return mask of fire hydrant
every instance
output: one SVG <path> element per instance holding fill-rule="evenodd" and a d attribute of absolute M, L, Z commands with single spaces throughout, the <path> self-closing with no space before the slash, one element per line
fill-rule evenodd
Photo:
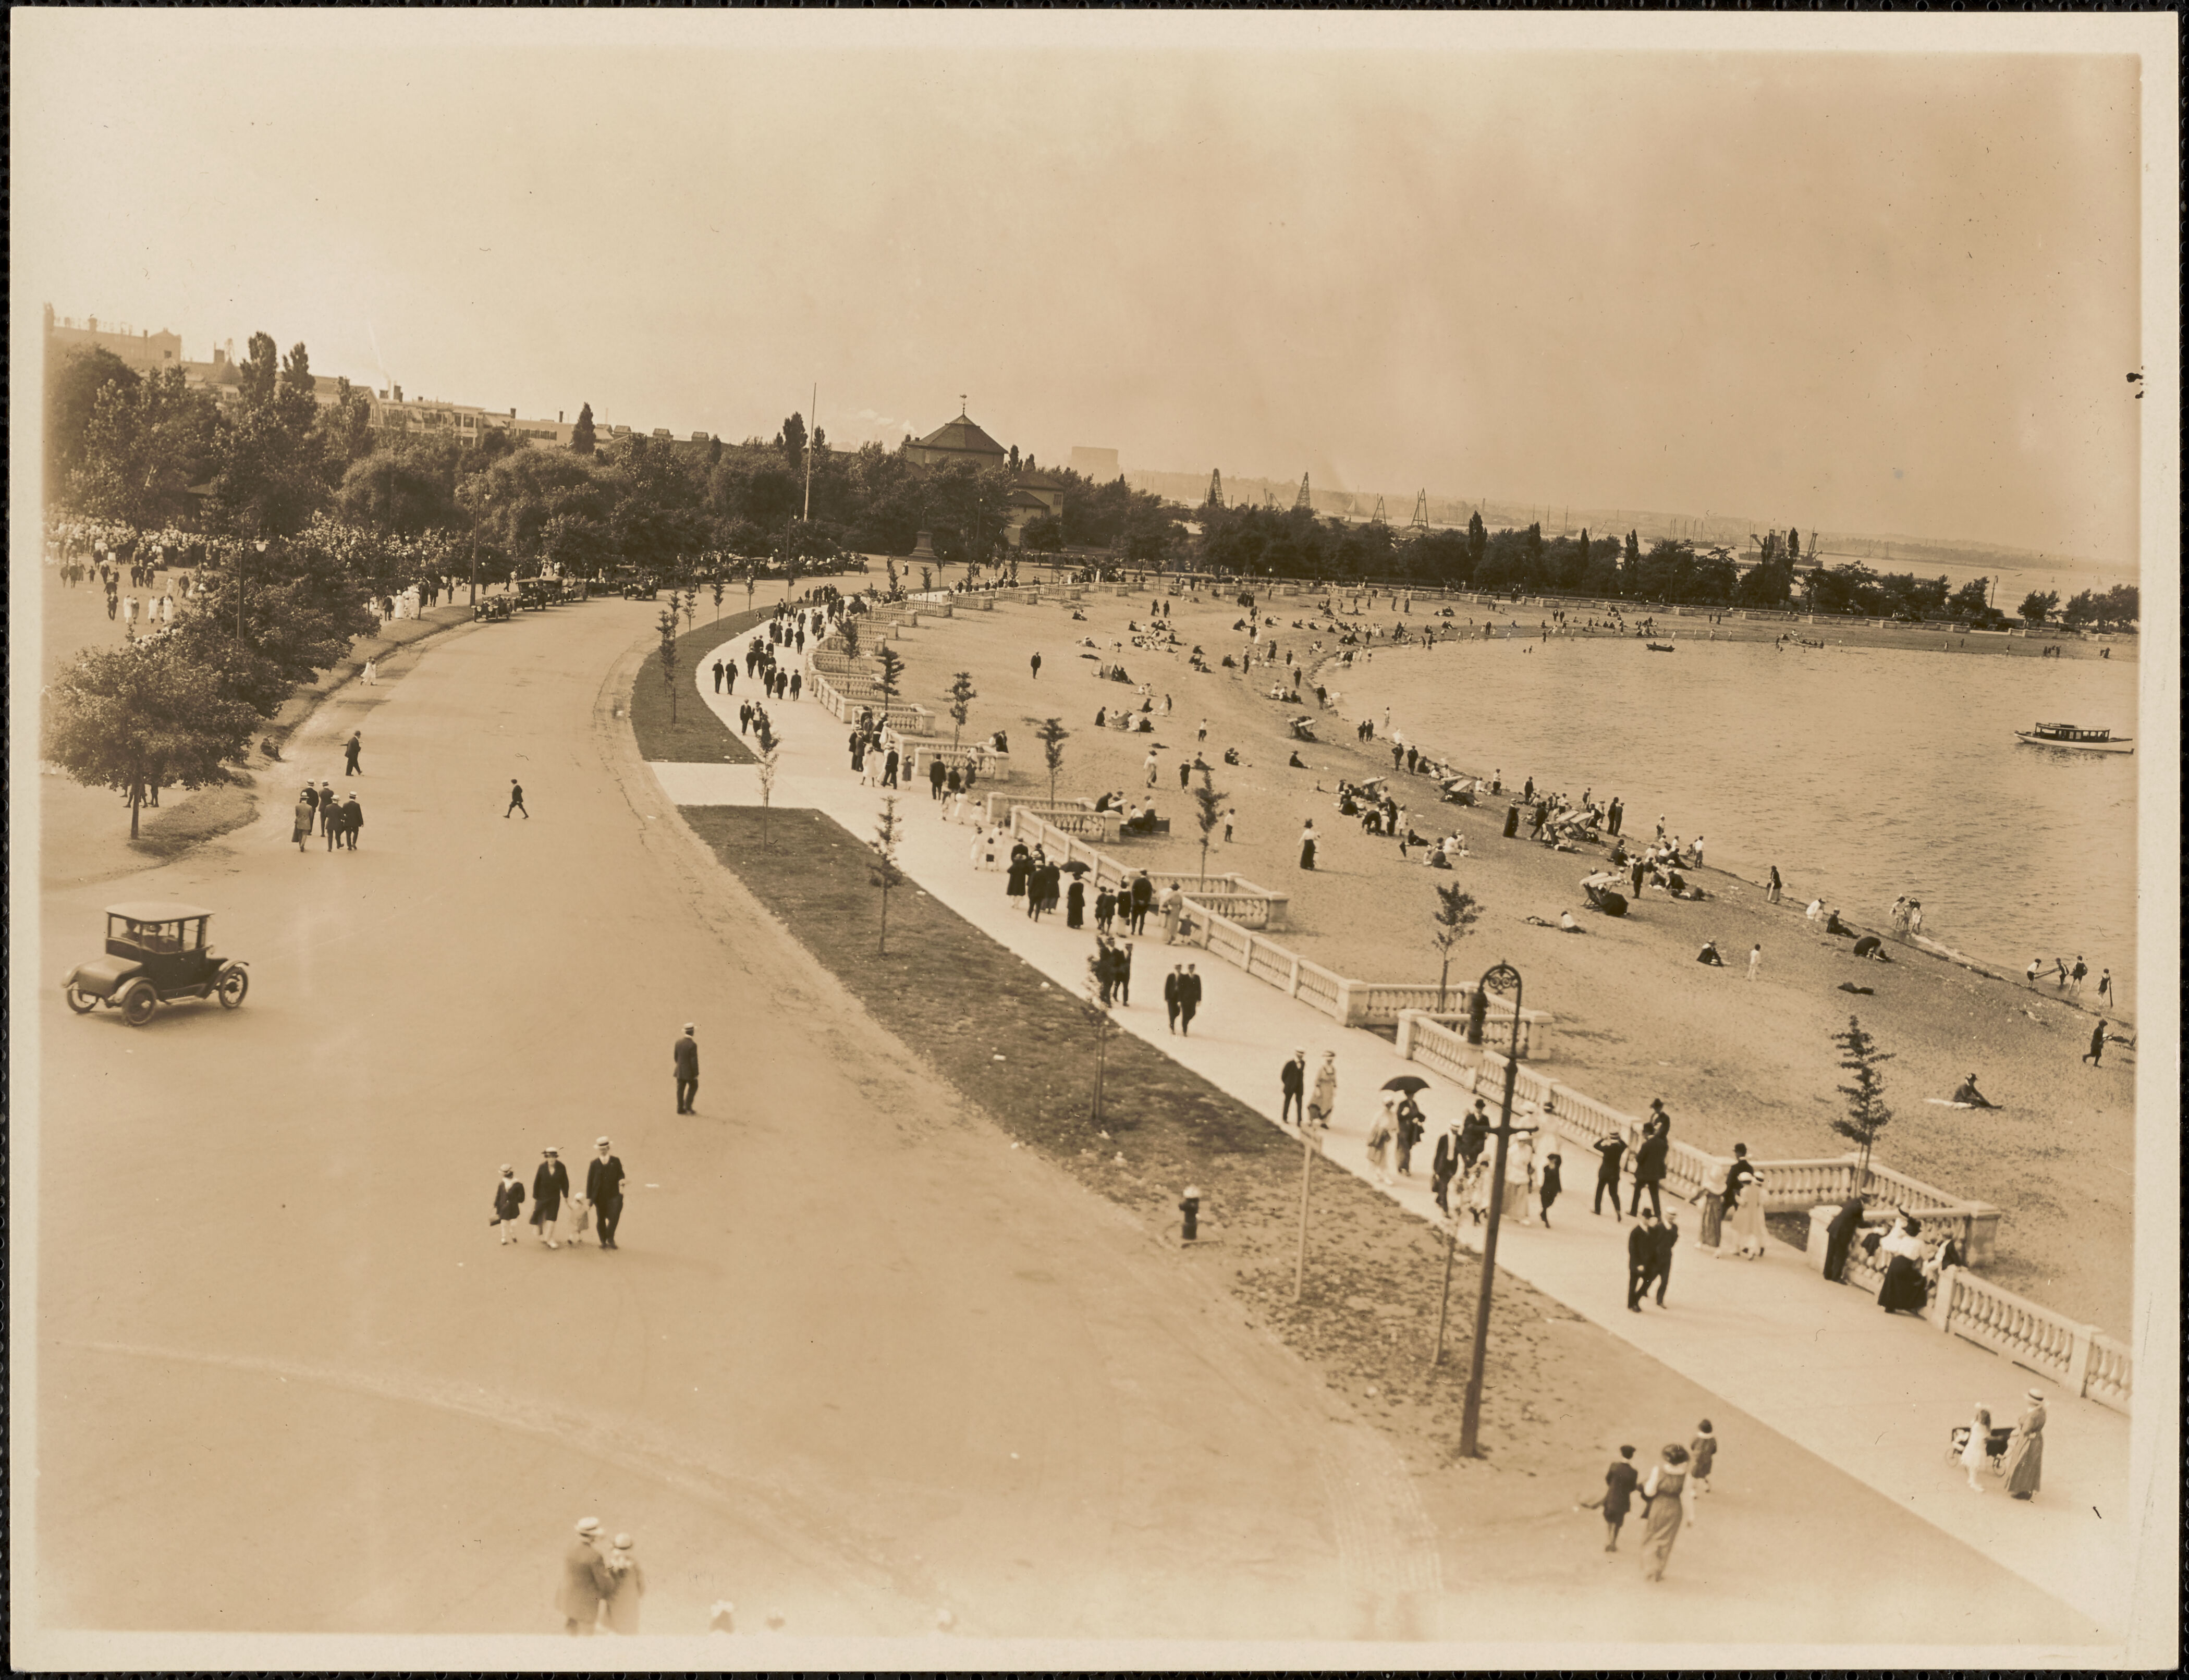
<path fill-rule="evenodd" d="M 1189 1185 L 1185 1190 L 1181 1202 L 1178 1204 L 1183 1217 L 1182 1240 L 1190 1242 L 1196 1239 L 1197 1222 L 1201 1196 L 1197 1188 Z"/>

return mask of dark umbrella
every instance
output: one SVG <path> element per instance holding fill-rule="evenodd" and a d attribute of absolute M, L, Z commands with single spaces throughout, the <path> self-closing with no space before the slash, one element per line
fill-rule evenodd
<path fill-rule="evenodd" d="M 1092 866 L 1083 861 L 1072 860 L 1061 866 L 1063 872 L 1077 875 L 1083 874 L 1089 871 Z"/>
<path fill-rule="evenodd" d="M 1397 1077 L 1386 1082 L 1382 1089 L 1388 1090 L 1397 1090 L 1411 1095 L 1428 1089 L 1429 1082 L 1417 1076 L 1406 1075 Z"/>

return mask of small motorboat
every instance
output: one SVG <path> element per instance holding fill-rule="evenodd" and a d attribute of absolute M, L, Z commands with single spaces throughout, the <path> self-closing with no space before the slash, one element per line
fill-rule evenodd
<path fill-rule="evenodd" d="M 2133 738 L 2113 738 L 2108 729 L 2083 727 L 2069 724 L 2039 722 L 2028 732 L 2015 732 L 2017 742 L 2107 753 L 2133 754 Z"/>
<path fill-rule="evenodd" d="M 1661 644 L 1653 642 L 1644 644 L 1649 652 L 1670 653 L 1676 651 L 1675 646 L 1669 644 Z"/>

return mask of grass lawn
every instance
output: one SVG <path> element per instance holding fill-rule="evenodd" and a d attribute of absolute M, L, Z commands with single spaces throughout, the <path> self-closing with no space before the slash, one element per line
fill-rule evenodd
<path fill-rule="evenodd" d="M 877 1020 L 990 1114 L 1003 1130 L 1174 1239 L 1183 1187 L 1201 1190 L 1203 1242 L 1191 1251 L 1260 1321 L 1415 1447 L 1456 1444 L 1478 1270 L 1464 1250 L 1455 1264 L 1445 1364 L 1428 1370 L 1445 1260 L 1441 1235 L 1342 1169 L 1316 1164 L 1304 1298 L 1291 1300 L 1304 1160 L 1300 1143 L 1150 1045 L 1114 1029 L 1108 1033 L 1101 1117 L 1094 1112 L 1096 1011 L 912 885 L 891 892 L 887 954 L 877 948 L 880 894 L 870 880 L 870 846 L 812 810 L 769 812 L 765 847 L 758 809 L 687 806 L 681 816 Z M 1551 1346 L 1550 1323 L 1576 1316 L 1514 1277 L 1499 1275 L 1484 1415 L 1484 1446 L 1496 1454 L 1547 1445 L 1560 1374 L 1550 1369 L 1584 1326 L 1561 1326 L 1567 1347 Z M 1161 977 L 1150 970 L 1138 1007 L 1147 1008 Z M 1417 1171 L 1427 1175 L 1428 1148 L 1417 1149 Z"/>
<path fill-rule="evenodd" d="M 170 861 L 195 845 L 247 825 L 256 815 L 257 801 L 248 773 L 239 773 L 236 780 L 201 789 L 178 799 L 178 789 L 167 789 L 171 802 L 159 810 L 146 809 L 140 815 L 140 836 L 129 843 L 132 850 L 161 863 Z"/>
<path fill-rule="evenodd" d="M 635 679 L 630 704 L 631 723 L 642 756 L 649 761 L 707 763 L 755 761 L 755 756 L 695 693 L 697 670 L 716 648 L 732 636 L 767 622 L 773 608 L 725 613 L 718 622 L 712 620 L 713 603 L 703 591 L 695 627 L 678 636 L 675 645 L 675 720 L 672 723 L 670 689 L 664 682 L 658 651 L 650 653 Z"/>

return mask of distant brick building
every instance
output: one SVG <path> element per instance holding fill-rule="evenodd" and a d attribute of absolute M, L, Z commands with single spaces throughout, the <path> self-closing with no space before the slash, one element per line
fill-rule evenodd
<path fill-rule="evenodd" d="M 97 348 L 109 351 L 137 373 L 156 372 L 183 365 L 180 336 L 170 331 L 133 332 L 127 324 L 110 323 L 103 328 L 96 316 L 81 321 L 57 317 L 49 303 L 43 309 L 46 358 L 49 368 L 59 358 L 77 348 Z"/>

